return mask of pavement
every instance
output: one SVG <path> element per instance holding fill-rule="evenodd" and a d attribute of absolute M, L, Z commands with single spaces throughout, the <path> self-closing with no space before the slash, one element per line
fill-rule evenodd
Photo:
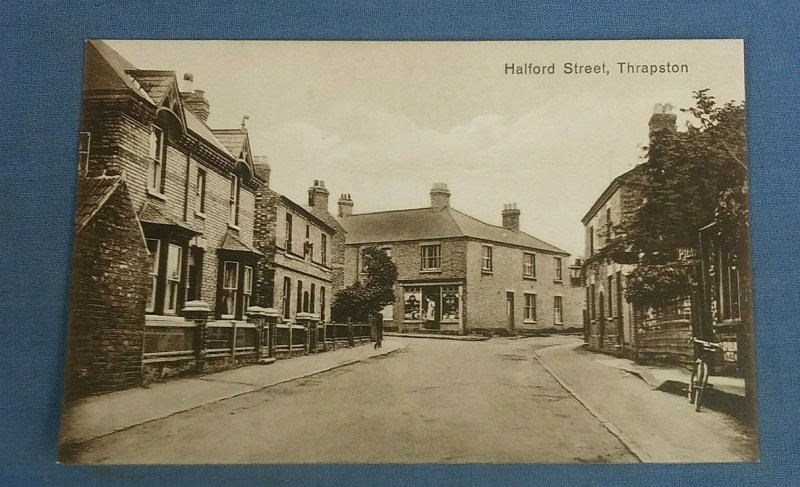
<path fill-rule="evenodd" d="M 375 357 L 389 354 L 402 349 L 404 345 L 400 341 L 384 340 L 381 349 L 374 350 L 371 343 L 349 348 L 344 348 L 312 355 L 277 361 L 268 365 L 252 365 L 206 375 L 173 380 L 82 399 L 66 406 L 63 413 L 60 440 L 62 446 L 76 445 L 180 413 L 276 385 L 328 371 Z"/>
<path fill-rule="evenodd" d="M 669 386 L 688 384 L 690 374 L 679 368 L 643 366 L 624 359 L 619 359 L 585 350 L 581 338 L 554 337 L 536 342 L 534 352 L 537 359 L 553 375 L 643 462 L 669 463 L 758 461 L 758 440 L 748 427 L 733 416 L 707 406 L 697 413 L 679 388 Z M 725 387 L 734 393 L 740 389 L 734 380 L 725 385 L 713 376 L 715 388 Z M 723 403 L 740 396 L 731 393 Z"/>
<path fill-rule="evenodd" d="M 490 337 L 471 335 L 450 335 L 426 333 L 410 333 L 388 332 L 384 332 L 384 336 L 394 337 L 417 338 L 438 339 L 445 340 L 468 341 L 485 341 L 490 339 Z"/>

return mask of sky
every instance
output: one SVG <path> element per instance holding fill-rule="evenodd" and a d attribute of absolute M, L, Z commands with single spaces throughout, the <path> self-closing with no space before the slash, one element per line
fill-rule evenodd
<path fill-rule="evenodd" d="M 140 69 L 173 70 L 181 82 L 185 73 L 193 73 L 195 89 L 204 90 L 210 103 L 209 125 L 213 128 L 239 127 L 245 114 L 253 154 L 267 156 L 272 169 L 271 188 L 304 205 L 308 188 L 315 179 L 323 180 L 331 193 L 330 211 L 336 213 L 336 201 L 341 193 L 351 193 L 356 213 L 429 206 L 429 188 L 438 181 L 449 185 L 452 208 L 499 226 L 504 203 L 516 203 L 521 211 L 521 229 L 578 257 L 585 253 L 581 219 L 612 179 L 641 161 L 642 147 L 648 143 L 648 121 L 657 102 L 675 105 L 680 129 L 689 119 L 679 109 L 692 105 L 692 91 L 709 88 L 719 102 L 744 100 L 743 42 L 736 40 L 668 41 L 389 42 L 293 41 L 112 41 L 107 43 Z M 687 64 L 688 72 L 653 74 L 619 74 L 619 61 L 636 65 Z M 507 64 L 554 67 L 555 74 L 506 74 Z M 607 66 L 598 74 L 564 74 L 564 63 Z"/>

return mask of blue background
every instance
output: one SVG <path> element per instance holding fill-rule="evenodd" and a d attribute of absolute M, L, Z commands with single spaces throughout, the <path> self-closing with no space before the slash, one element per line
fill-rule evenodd
<path fill-rule="evenodd" d="M 0 3 L 1 144 L 0 231 L 4 251 L 0 255 L 0 386 L 0 485 L 193 485 L 273 483 L 351 485 L 355 484 L 502 485 L 545 484 L 698 484 L 735 485 L 795 484 L 800 438 L 796 422 L 798 407 L 798 314 L 797 283 L 800 201 L 798 160 L 800 9 L 796 1 L 748 3 L 743 1 L 669 2 L 540 2 L 536 4 L 463 2 L 389 2 L 377 4 L 354 2 L 239 2 L 223 5 L 204 0 L 189 3 L 137 1 L 71 2 Z M 266 466 L 206 467 L 84 467 L 55 465 L 69 278 L 83 41 L 87 38 L 370 39 L 572 39 L 745 38 L 748 113 L 762 462 L 757 464 L 644 466 Z"/>

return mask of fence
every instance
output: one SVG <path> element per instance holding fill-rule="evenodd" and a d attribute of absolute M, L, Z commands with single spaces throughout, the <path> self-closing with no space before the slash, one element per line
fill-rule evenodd
<path fill-rule="evenodd" d="M 280 323 L 273 326 L 260 326 L 255 323 L 235 321 L 220 321 L 196 322 L 176 321 L 146 323 L 144 334 L 144 348 L 143 359 L 145 382 L 183 375 L 191 372 L 219 370 L 231 367 L 238 363 L 252 362 L 269 355 L 270 329 L 274 330 L 273 354 L 283 357 L 353 346 L 371 341 L 371 325 L 366 323 L 329 323 L 308 328 L 300 324 Z"/>

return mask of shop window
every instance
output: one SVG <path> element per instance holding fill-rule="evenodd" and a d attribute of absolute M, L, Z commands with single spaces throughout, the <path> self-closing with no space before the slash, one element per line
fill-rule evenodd
<path fill-rule="evenodd" d="M 441 318 L 442 322 L 458 322 L 460 314 L 460 299 L 459 286 L 442 286 L 441 291 L 441 300 L 442 304 L 441 311 Z"/>
<path fill-rule="evenodd" d="M 421 318 L 421 311 L 422 291 L 421 287 L 403 287 L 404 311 L 404 320 L 411 321 L 419 321 Z"/>
<path fill-rule="evenodd" d="M 536 295 L 526 293 L 525 298 L 524 319 L 527 321 L 537 321 L 536 300 Z"/>
<path fill-rule="evenodd" d="M 421 271 L 441 270 L 441 245 L 423 245 L 421 248 Z"/>

